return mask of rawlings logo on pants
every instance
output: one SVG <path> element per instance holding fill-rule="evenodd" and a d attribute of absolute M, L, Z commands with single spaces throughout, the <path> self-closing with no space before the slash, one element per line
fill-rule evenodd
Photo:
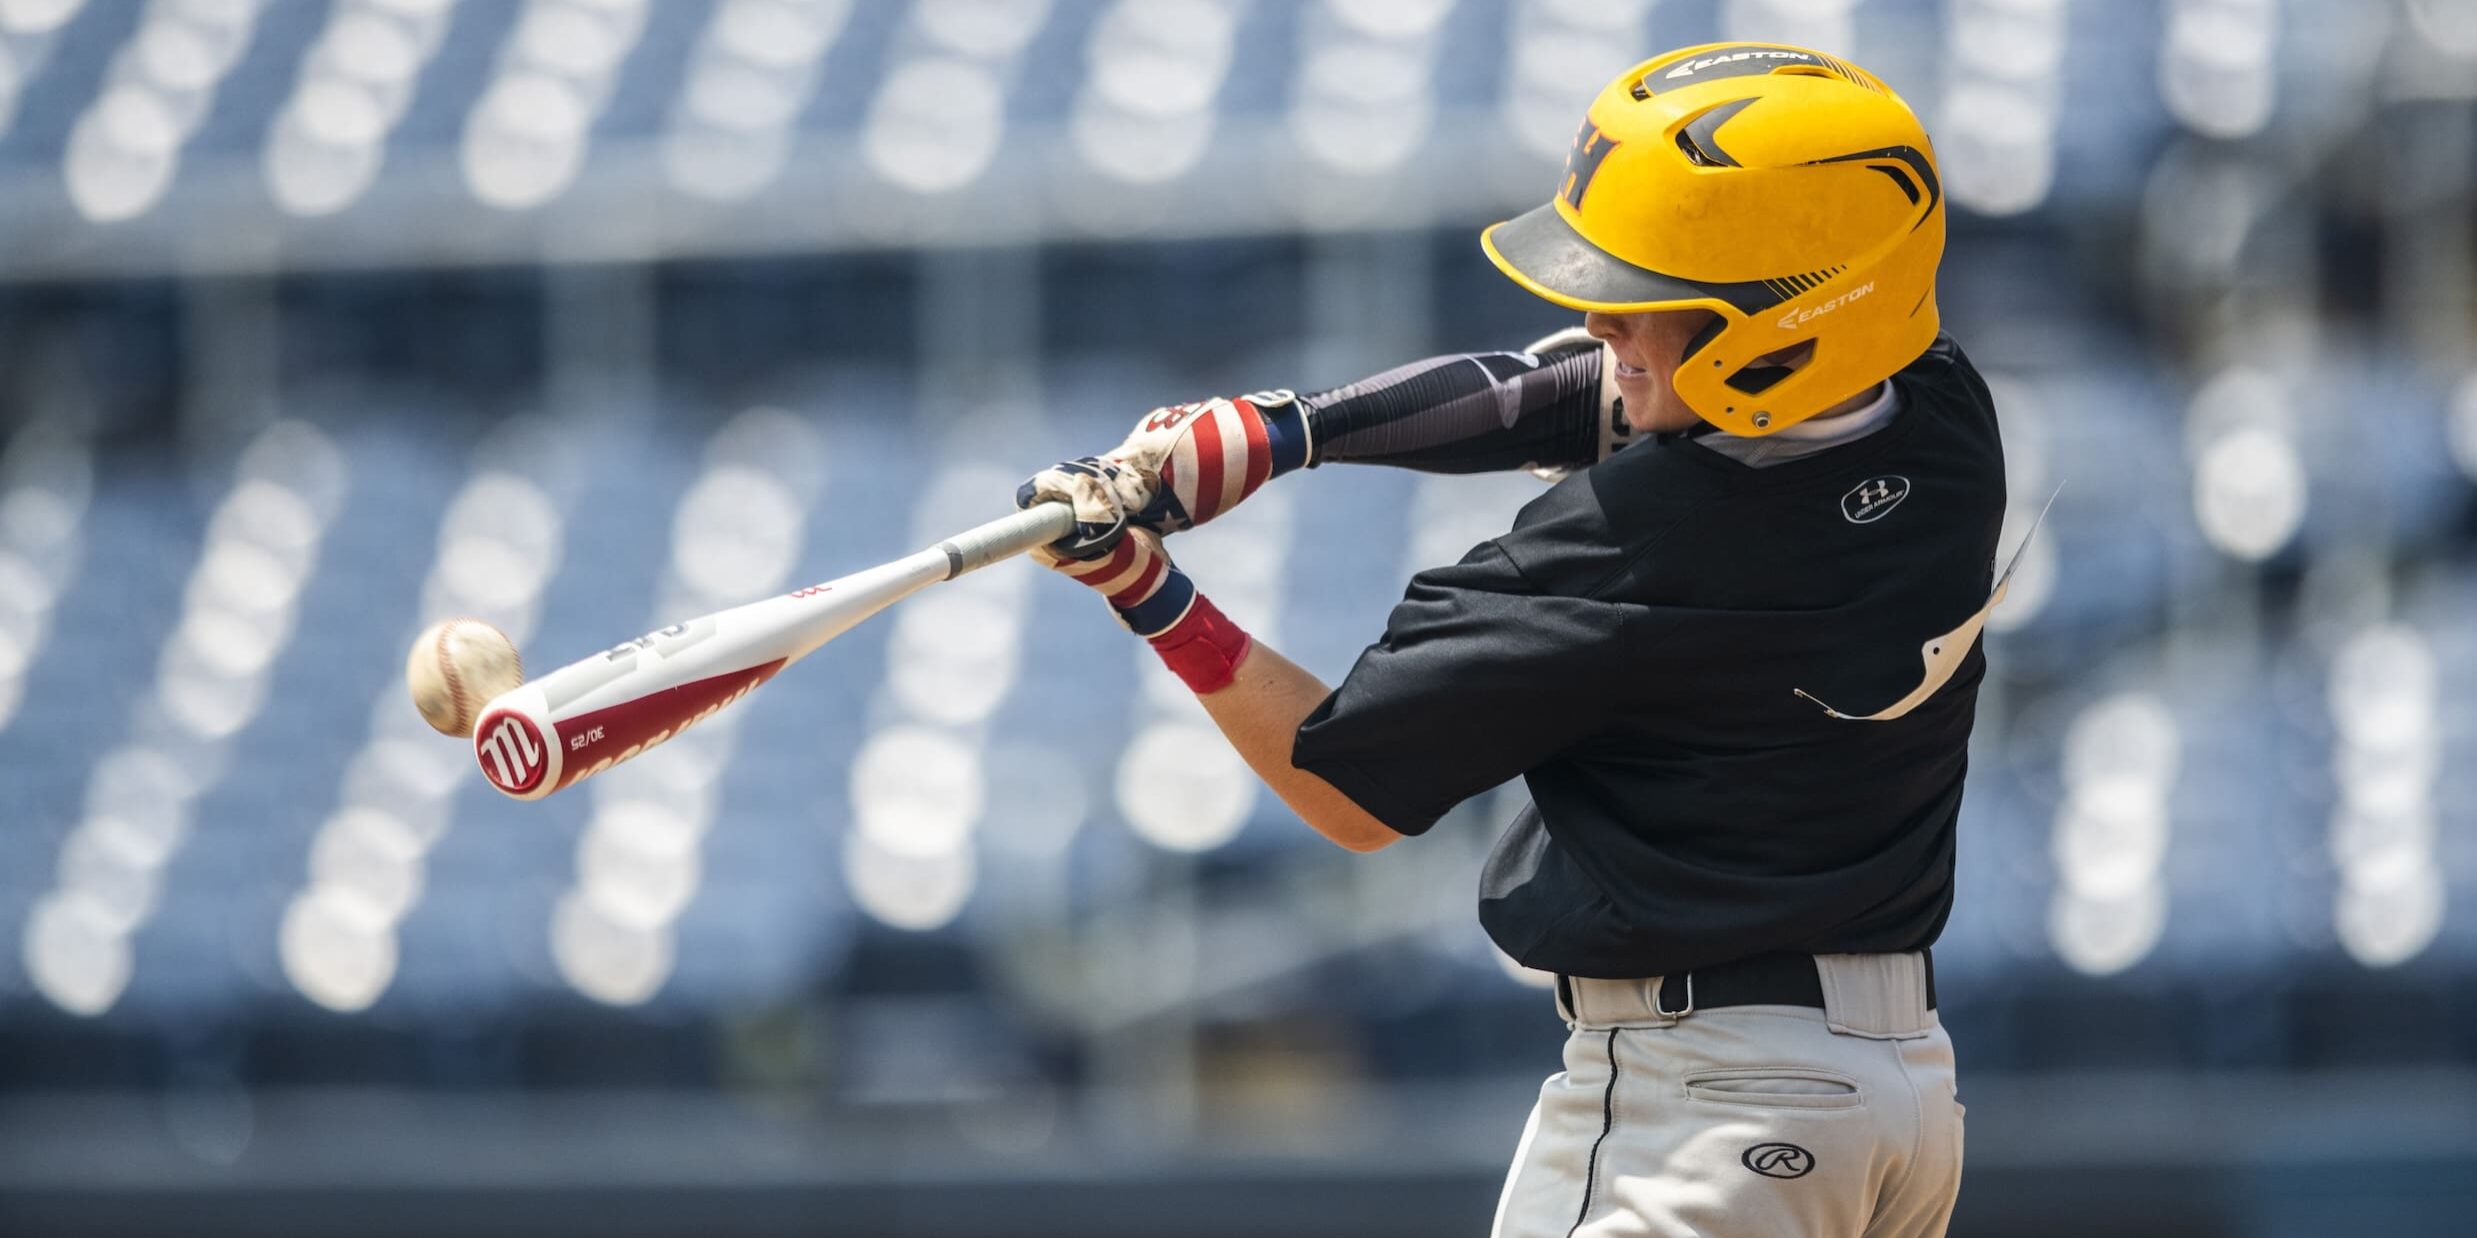
<path fill-rule="evenodd" d="M 1750 1170 L 1766 1177 L 1789 1179 L 1802 1177 L 1811 1172 L 1815 1164 L 1813 1154 L 1798 1145 L 1786 1143 L 1763 1143 L 1747 1148 L 1739 1160 Z"/>

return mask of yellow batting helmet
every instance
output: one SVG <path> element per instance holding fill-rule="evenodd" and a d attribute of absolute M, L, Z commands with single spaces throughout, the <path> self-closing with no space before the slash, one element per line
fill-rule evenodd
<path fill-rule="evenodd" d="M 1945 238 L 1944 196 L 1929 140 L 1913 111 L 1878 79 L 1836 58 L 1787 45 L 1736 43 L 1685 48 L 1642 63 L 1611 82 L 1590 105 L 1551 203 L 1485 230 L 1481 243 L 1495 265 L 1532 293 L 1573 309 L 1619 313 L 1704 307 L 1722 319 L 1690 348 L 1673 381 L 1679 396 L 1702 418 L 1736 435 L 1764 435 L 1795 424 L 1891 376 L 1929 348 L 1939 331 L 1933 285 Z M 1812 355 L 1794 371 L 1754 362 L 1811 341 Z"/>

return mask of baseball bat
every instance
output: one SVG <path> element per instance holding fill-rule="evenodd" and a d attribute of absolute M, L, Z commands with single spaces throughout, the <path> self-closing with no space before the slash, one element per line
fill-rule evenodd
<path fill-rule="evenodd" d="M 534 801 L 639 755 L 741 699 L 785 668 L 872 615 L 930 584 L 942 582 L 1065 536 L 1074 528 L 1073 508 L 1063 502 L 1047 502 L 977 527 L 903 558 L 826 582 L 671 625 L 575 662 L 500 695 L 486 703 L 473 730 L 474 755 L 490 785 L 512 798 Z"/>

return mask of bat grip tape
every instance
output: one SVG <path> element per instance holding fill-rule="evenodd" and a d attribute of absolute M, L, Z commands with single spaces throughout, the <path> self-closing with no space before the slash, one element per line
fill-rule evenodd
<path fill-rule="evenodd" d="M 1075 520 L 1072 506 L 1061 502 L 1046 502 L 976 527 L 940 542 L 936 548 L 945 555 L 948 566 L 947 580 L 1062 538 L 1073 531 Z"/>

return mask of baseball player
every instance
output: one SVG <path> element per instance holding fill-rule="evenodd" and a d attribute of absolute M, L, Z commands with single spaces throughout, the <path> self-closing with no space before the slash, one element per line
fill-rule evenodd
<path fill-rule="evenodd" d="M 1582 325 L 1520 351 L 1436 357 L 1305 399 L 1281 391 L 1157 409 L 1109 454 L 1062 463 L 1025 483 L 1019 501 L 1071 500 L 1080 525 L 1042 558 L 1106 599 L 1193 690 L 1237 751 L 1307 824 L 1344 848 L 1368 852 L 1426 830 L 1456 803 L 1519 775 L 1532 795 L 1484 868 L 1480 920 L 1507 955 L 1557 976 L 1556 1005 L 1573 1032 L 1519 1142 L 1494 1223 L 1497 1236 L 1909 1236 L 1942 1234 L 1957 1192 L 1963 1139 L 1951 1045 L 1937 1018 L 1929 951 L 1951 907 L 1955 829 L 1982 662 L 1977 631 L 2002 591 L 1992 567 L 2006 491 L 1989 391 L 1939 323 L 1934 288 L 1947 214 L 1936 162 L 1917 117 L 1884 83 L 1839 59 L 1791 46 L 1727 43 L 1672 52 L 1627 70 L 1592 102 L 1551 202 L 1482 234 L 1487 257 L 1528 291 L 1586 314 Z M 1164 552 L 1160 536 L 1215 518 L 1279 475 L 1339 460 L 1456 472 L 1529 466 L 1566 474 L 1497 538 L 1413 579 L 1378 641 L 1332 689 L 1232 624 Z"/>

